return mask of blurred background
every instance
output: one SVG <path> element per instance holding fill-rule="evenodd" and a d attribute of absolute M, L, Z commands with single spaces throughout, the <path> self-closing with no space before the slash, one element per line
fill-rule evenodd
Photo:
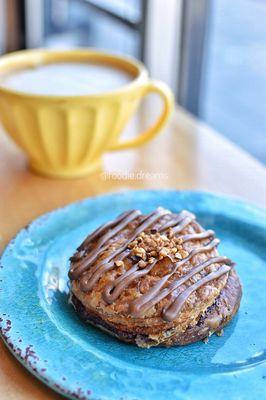
<path fill-rule="evenodd" d="M 262 162 L 266 164 L 266 120 L 265 116 L 266 96 L 266 0 L 260 0 L 27 0 L 0 0 L 0 53 L 2 54 L 20 49 L 40 47 L 53 48 L 93 47 L 136 57 L 146 64 L 153 78 L 161 79 L 170 85 L 176 97 L 176 102 L 235 142 Z"/>

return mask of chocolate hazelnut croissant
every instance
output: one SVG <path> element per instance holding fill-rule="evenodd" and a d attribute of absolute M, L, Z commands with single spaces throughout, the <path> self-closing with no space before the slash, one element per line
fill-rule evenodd
<path fill-rule="evenodd" d="M 71 282 L 71 300 L 77 312 L 83 320 L 96 326 L 126 342 L 134 343 L 141 347 L 183 345 L 207 338 L 214 332 L 218 333 L 232 318 L 238 310 L 242 293 L 240 282 L 234 268 L 234 264 L 229 258 L 219 255 L 217 249 L 219 242 L 213 230 L 204 230 L 196 220 L 195 215 L 185 210 L 176 215 L 161 207 L 145 216 L 138 209 L 123 213 L 114 220 L 103 225 L 87 237 L 71 258 L 69 275 Z"/>

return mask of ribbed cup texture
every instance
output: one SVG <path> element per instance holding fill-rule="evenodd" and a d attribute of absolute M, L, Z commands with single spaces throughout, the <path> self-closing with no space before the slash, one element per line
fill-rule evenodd
<path fill-rule="evenodd" d="M 73 176 L 85 173 L 99 164 L 101 157 L 110 147 L 118 141 L 120 134 L 130 117 L 136 109 L 141 92 L 123 96 L 123 100 L 119 97 L 105 98 L 94 101 L 83 99 L 50 100 L 38 98 L 34 99 L 6 93 L 0 95 L 0 118 L 6 130 L 17 144 L 25 151 L 33 168 L 44 174 L 63 176 Z"/>

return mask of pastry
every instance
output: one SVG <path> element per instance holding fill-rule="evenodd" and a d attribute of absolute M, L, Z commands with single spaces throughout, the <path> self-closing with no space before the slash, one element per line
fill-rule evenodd
<path fill-rule="evenodd" d="M 96 326 L 126 342 L 134 343 L 141 347 L 183 345 L 207 338 L 214 332 L 219 333 L 222 329 L 233 317 L 238 310 L 242 293 L 240 282 L 234 268 L 234 264 L 229 258 L 219 255 L 217 249 L 219 242 L 213 230 L 204 230 L 196 220 L 195 215 L 185 210 L 175 214 L 161 207 L 147 215 L 143 215 L 138 209 L 123 213 L 114 220 L 103 225 L 85 239 L 70 260 L 71 301 L 76 311 L 83 320 Z"/>

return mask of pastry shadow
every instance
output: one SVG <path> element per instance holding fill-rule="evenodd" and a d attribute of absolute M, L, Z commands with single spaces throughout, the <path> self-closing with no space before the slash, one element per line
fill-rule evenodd
<path fill-rule="evenodd" d="M 77 342 L 81 341 L 84 349 L 95 354 L 99 352 L 108 360 L 108 356 L 111 362 L 115 360 L 125 362 L 141 368 L 149 368 L 173 372 L 183 372 L 196 375 L 207 374 L 225 373 L 247 368 L 255 364 L 261 363 L 265 358 L 265 353 L 262 353 L 258 356 L 249 358 L 245 360 L 236 360 L 228 363 L 222 360 L 223 356 L 228 356 L 228 352 L 225 350 L 222 357 L 216 357 L 224 347 L 235 331 L 239 320 L 239 313 L 234 318 L 224 329 L 224 334 L 218 337 L 214 334 L 210 337 L 208 343 L 200 342 L 193 343 L 185 346 L 177 346 L 168 348 L 159 346 L 147 349 L 139 348 L 134 345 L 125 343 L 95 327 L 82 321 L 78 316 L 69 302 L 69 297 L 67 293 L 61 293 L 57 290 L 54 294 L 50 309 L 57 321 L 57 326 L 61 327 L 64 331 L 68 331 L 69 336 L 73 341 Z"/>

